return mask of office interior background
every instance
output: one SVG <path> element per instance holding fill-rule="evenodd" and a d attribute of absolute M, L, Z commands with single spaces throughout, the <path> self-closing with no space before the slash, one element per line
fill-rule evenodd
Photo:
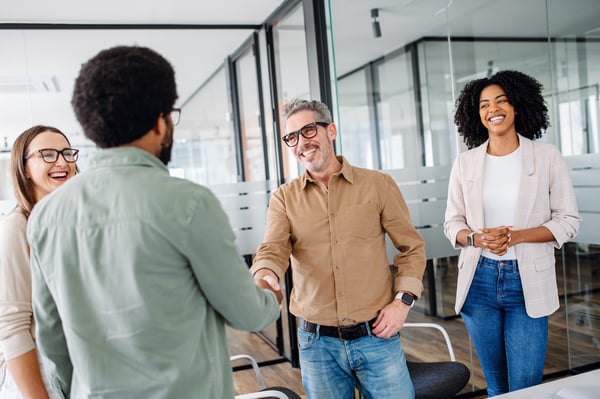
<path fill-rule="evenodd" d="M 224 1 L 220 2 L 175 0 L 168 3 L 109 0 L 92 4 L 72 0 L 52 2 L 0 0 L 0 213 L 5 214 L 14 206 L 7 168 L 11 144 L 17 135 L 34 124 L 48 124 L 62 129 L 80 151 L 79 167 L 85 171 L 87 159 L 97 150 L 83 135 L 70 106 L 73 83 L 81 65 L 100 50 L 116 45 L 144 45 L 159 51 L 175 66 L 182 117 L 176 131 L 170 173 L 210 187 L 221 197 L 239 241 L 241 253 L 249 259 L 262 238 L 268 195 L 278 185 L 303 173 L 280 139 L 283 128 L 279 110 L 285 102 L 298 97 L 322 100 L 330 106 L 339 129 L 336 150 L 354 165 L 386 171 L 394 177 L 406 197 L 414 223 L 427 241 L 426 293 L 416 310 L 443 320 L 455 318 L 453 306 L 456 254 L 442 234 L 448 176 L 455 155 L 465 150 L 452 122 L 456 96 L 468 81 L 510 68 L 532 75 L 542 83 L 552 123 L 542 140 L 557 145 L 570 165 L 583 224 L 577 237 L 556 253 L 561 309 L 550 317 L 550 339 L 564 343 L 560 351 L 548 354 L 547 374 L 600 365 L 600 123 L 600 3 L 596 0 L 297 0 Z M 284 310 L 282 320 L 264 335 L 286 359 L 294 360 L 294 320 Z M 241 205 L 240 194 L 250 202 Z"/>

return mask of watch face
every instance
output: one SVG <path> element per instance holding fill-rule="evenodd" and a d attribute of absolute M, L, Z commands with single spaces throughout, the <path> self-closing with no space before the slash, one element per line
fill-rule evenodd
<path fill-rule="evenodd" d="M 414 301 L 414 297 L 411 295 L 407 293 L 404 293 L 401 298 L 402 302 L 408 305 L 412 305 Z"/>

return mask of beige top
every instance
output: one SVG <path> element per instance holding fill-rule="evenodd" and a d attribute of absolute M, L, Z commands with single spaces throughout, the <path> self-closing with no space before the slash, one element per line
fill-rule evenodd
<path fill-rule="evenodd" d="M 5 375 L 6 361 L 28 352 L 35 348 L 34 339 L 34 325 L 32 309 L 32 295 L 31 272 L 29 258 L 29 249 L 26 238 L 27 219 L 19 207 L 14 209 L 0 221 L 0 386 Z"/>
<path fill-rule="evenodd" d="M 293 314 L 315 323 L 332 326 L 353 324 L 373 319 L 382 308 L 393 300 L 395 291 L 408 291 L 420 297 L 423 288 L 422 278 L 426 263 L 423 239 L 414 227 L 406 204 L 397 185 L 389 175 L 376 171 L 351 166 L 344 158 L 338 157 L 342 164 L 342 170 L 331 177 L 328 189 L 311 178 L 308 173 L 282 186 L 272 194 L 268 210 L 265 238 L 256 255 L 252 269 L 253 273 L 262 268 L 268 268 L 277 274 L 281 281 L 290 257 L 294 287 L 291 293 L 290 310 Z M 398 270 L 393 280 L 386 252 L 386 232 L 399 252 L 392 261 Z"/>

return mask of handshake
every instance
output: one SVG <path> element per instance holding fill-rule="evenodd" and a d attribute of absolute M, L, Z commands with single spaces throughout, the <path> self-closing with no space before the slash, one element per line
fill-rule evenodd
<path fill-rule="evenodd" d="M 267 289 L 271 291 L 275 294 L 279 304 L 281 304 L 283 297 L 280 285 L 278 281 L 278 277 L 271 271 L 267 269 L 262 269 L 257 272 L 254 277 L 255 284 L 259 287 L 263 289 Z"/>

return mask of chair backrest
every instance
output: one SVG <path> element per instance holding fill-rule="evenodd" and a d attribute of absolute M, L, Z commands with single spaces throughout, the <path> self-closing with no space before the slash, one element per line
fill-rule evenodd
<path fill-rule="evenodd" d="M 405 323 L 403 327 L 414 328 L 432 328 L 437 329 L 441 333 L 444 338 L 449 354 L 451 361 L 456 361 L 454 352 L 451 341 L 449 335 L 445 329 L 440 325 L 436 323 Z"/>
<path fill-rule="evenodd" d="M 238 355 L 230 356 L 230 360 L 233 362 L 241 360 L 247 362 L 251 365 L 257 379 L 260 389 L 265 389 L 266 385 L 258 364 L 256 360 L 251 356 L 243 354 Z"/>
<path fill-rule="evenodd" d="M 411 362 L 407 361 L 408 370 L 415 389 L 415 399 L 447 399 L 452 398 L 462 390 L 467 384 L 470 378 L 470 370 L 463 364 L 456 361 L 454 352 L 450 338 L 445 328 L 436 323 L 405 323 L 403 328 L 432 328 L 437 330 L 442 334 L 448 350 L 450 361 L 428 362 Z"/>
<path fill-rule="evenodd" d="M 282 399 L 292 399 L 286 393 L 276 390 L 262 390 L 264 391 L 257 392 L 238 395 L 235 396 L 235 399 L 262 399 L 260 398 L 269 399 L 273 398 Z"/>
<path fill-rule="evenodd" d="M 288 399 L 301 399 L 299 395 L 287 388 L 278 386 L 274 387 L 266 387 L 260 368 L 256 360 L 252 356 L 245 354 L 240 354 L 229 357 L 232 362 L 239 361 L 244 361 L 250 364 L 254 372 L 261 390 L 256 392 L 236 395 L 234 399 L 257 399 L 261 398 Z"/>

